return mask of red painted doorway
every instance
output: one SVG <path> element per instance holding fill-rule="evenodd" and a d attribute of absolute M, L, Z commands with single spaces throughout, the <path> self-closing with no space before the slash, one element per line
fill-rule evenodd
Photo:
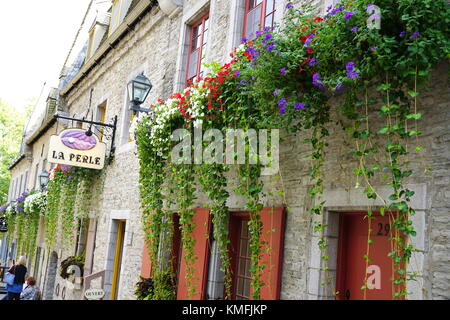
<path fill-rule="evenodd" d="M 388 215 L 382 216 L 378 213 L 373 213 L 374 218 L 371 222 L 371 228 L 370 239 L 373 243 L 368 247 L 368 239 L 369 225 L 367 216 L 367 212 L 354 212 L 350 213 L 342 213 L 340 217 L 340 223 L 337 276 L 336 287 L 338 293 L 337 298 L 341 300 L 393 300 L 393 292 L 398 291 L 399 287 L 394 287 L 392 280 L 394 273 L 393 259 L 387 255 L 392 251 L 392 221 Z M 367 264 L 364 256 L 368 253 L 370 259 Z M 367 290 L 361 288 L 366 282 Z"/>

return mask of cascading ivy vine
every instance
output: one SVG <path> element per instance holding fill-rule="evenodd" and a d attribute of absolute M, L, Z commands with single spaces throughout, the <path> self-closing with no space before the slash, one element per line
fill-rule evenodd
<path fill-rule="evenodd" d="M 61 244 L 63 248 L 69 248 L 73 241 L 75 232 L 79 232 L 78 228 L 78 219 L 89 219 L 89 212 L 92 208 L 93 188 L 97 177 L 103 177 L 103 171 L 88 169 L 84 168 L 63 166 L 52 169 L 50 174 L 51 178 L 47 187 L 48 192 L 47 209 L 45 215 L 45 235 L 48 248 L 53 248 L 58 240 L 57 235 L 59 222 L 61 227 Z"/>
<path fill-rule="evenodd" d="M 214 63 L 207 65 L 212 71 L 203 79 L 197 79 L 182 92 L 174 94 L 166 101 L 158 99 L 149 115 L 137 117 L 134 125 L 140 163 L 140 188 L 144 223 L 152 261 L 159 265 L 158 248 L 168 220 L 164 218 L 173 201 L 178 206 L 189 284 L 193 273 L 189 268 L 194 263 L 192 233 L 196 185 L 195 174 L 209 199 L 214 228 L 214 237 L 219 243 L 226 280 L 226 297 L 230 297 L 231 288 L 227 222 L 229 214 L 226 204 L 228 198 L 226 173 L 230 168 L 219 163 L 198 165 L 170 163 L 172 147 L 178 142 L 171 139 L 172 131 L 185 127 L 191 132 L 200 127 L 204 130 L 215 128 L 224 132 L 226 128 L 245 129 L 284 129 L 288 133 L 303 132 L 311 149 L 312 166 L 310 174 L 311 215 L 322 215 L 325 203 L 322 198 L 325 183 L 323 171 L 326 165 L 329 130 L 333 120 L 341 124 L 352 146 L 350 152 L 354 157 L 355 188 L 363 187 L 367 199 L 380 199 L 384 205 L 378 210 L 390 218 L 393 249 L 389 254 L 394 263 L 393 298 L 402 299 L 408 295 L 406 282 L 414 278 L 414 272 L 408 272 L 408 262 L 415 250 L 408 238 L 415 235 L 411 219 L 414 211 L 410 204 L 415 193 L 406 186 L 414 170 L 408 157 L 423 149 L 419 142 L 419 88 L 426 86 L 430 71 L 449 54 L 449 8 L 444 0 L 343 0 L 334 7 L 329 7 L 324 17 L 317 17 L 307 8 L 298 9 L 288 3 L 284 25 L 257 31 L 253 40 L 243 39 L 243 43 L 231 53 L 231 62 L 220 66 Z M 265 266 L 260 264 L 263 245 L 261 241 L 261 197 L 263 190 L 261 163 L 247 163 L 237 166 L 239 178 L 238 192 L 246 198 L 246 209 L 252 215 L 249 223 L 251 256 L 252 298 L 261 299 L 261 288 L 265 285 L 260 279 Z M 312 227 L 322 235 L 318 244 L 323 251 L 323 270 L 327 273 L 328 245 L 324 236 L 325 225 L 319 219 Z M 370 263 L 371 221 L 375 218 L 372 208 L 368 207 L 369 226 L 365 262 Z M 392 189 L 389 199 L 383 199 L 377 189 L 380 183 Z M 167 270 L 154 268 L 155 288 L 160 274 L 167 274 Z M 367 291 L 366 278 L 361 289 Z M 381 20 L 381 28 L 376 27 L 376 20 Z M 175 186 L 177 192 L 167 192 Z M 167 175 L 172 170 L 173 179 Z M 191 295 L 196 288 L 190 288 Z"/>

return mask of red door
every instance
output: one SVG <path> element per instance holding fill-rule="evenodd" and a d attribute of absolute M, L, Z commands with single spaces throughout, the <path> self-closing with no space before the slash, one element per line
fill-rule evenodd
<path fill-rule="evenodd" d="M 393 276 L 393 259 L 387 255 L 392 251 L 391 234 L 391 222 L 389 216 L 382 216 L 376 213 L 372 214 L 374 218 L 371 222 L 371 230 L 370 239 L 374 242 L 368 246 L 368 222 L 367 213 L 345 213 L 341 215 L 340 224 L 339 247 L 337 278 L 337 284 L 338 298 L 346 300 L 392 300 L 394 290 L 399 290 L 393 284 L 391 280 Z M 370 259 L 367 264 L 364 256 L 368 253 Z M 367 291 L 360 288 L 365 285 L 366 279 Z"/>

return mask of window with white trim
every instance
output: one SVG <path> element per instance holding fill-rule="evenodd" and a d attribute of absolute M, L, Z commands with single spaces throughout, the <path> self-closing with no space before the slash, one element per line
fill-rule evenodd
<path fill-rule="evenodd" d="M 111 18 L 110 22 L 109 35 L 111 35 L 123 21 L 128 11 L 131 4 L 132 0 L 114 0 L 113 3 L 111 11 Z"/>

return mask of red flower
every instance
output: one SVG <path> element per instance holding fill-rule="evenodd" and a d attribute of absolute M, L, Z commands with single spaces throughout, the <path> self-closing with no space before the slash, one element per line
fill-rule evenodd
<path fill-rule="evenodd" d="M 323 21 L 323 18 L 319 17 L 317 17 L 312 21 L 316 23 L 319 22 Z"/>

